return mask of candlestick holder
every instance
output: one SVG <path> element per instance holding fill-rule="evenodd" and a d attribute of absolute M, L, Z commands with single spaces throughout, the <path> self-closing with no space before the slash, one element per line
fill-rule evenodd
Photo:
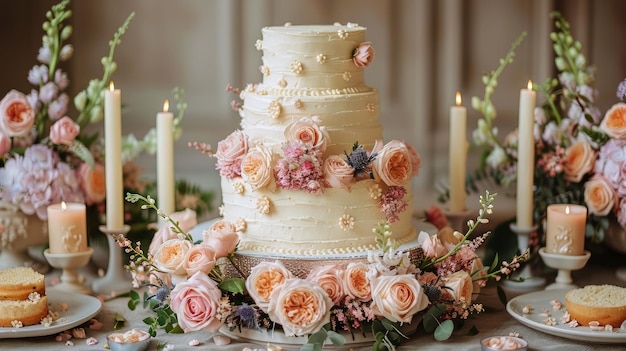
<path fill-rule="evenodd" d="M 585 251 L 584 255 L 572 255 L 556 254 L 547 252 L 545 247 L 539 249 L 539 254 L 542 258 L 545 264 L 549 267 L 557 269 L 558 273 L 554 283 L 547 286 L 545 290 L 560 289 L 572 289 L 578 287 L 573 282 L 571 275 L 571 271 L 581 269 L 585 266 L 591 255 L 589 251 Z"/>
<path fill-rule="evenodd" d="M 530 265 L 527 262 L 522 269 L 515 272 L 512 277 L 514 278 L 523 279 L 522 281 L 510 280 L 504 280 L 503 285 L 510 290 L 524 292 L 538 290 L 545 285 L 545 278 L 533 276 Z M 510 226 L 511 230 L 517 235 L 518 241 L 518 249 L 523 253 L 529 246 L 529 235 L 538 229 L 537 225 L 530 227 L 520 227 L 511 222 Z"/>
<path fill-rule="evenodd" d="M 62 269 L 62 274 L 60 278 L 61 282 L 51 287 L 51 289 L 86 294 L 90 294 L 91 290 L 85 283 L 84 277 L 78 274 L 77 269 L 85 266 L 89 261 L 93 253 L 93 248 L 88 247 L 87 250 L 83 251 L 67 253 L 51 253 L 49 248 L 44 251 L 44 256 L 52 267 Z"/>
<path fill-rule="evenodd" d="M 470 211 L 465 209 L 464 211 L 445 211 L 445 215 L 448 221 L 451 228 L 462 233 L 466 232 L 467 221 Z"/>
<path fill-rule="evenodd" d="M 99 229 L 106 235 L 109 248 L 109 257 L 107 270 L 105 275 L 101 278 L 94 280 L 92 287 L 93 291 L 100 295 L 118 295 L 126 293 L 130 291 L 132 286 L 130 276 L 124 267 L 122 260 L 122 249 L 117 243 L 113 235 L 116 234 L 120 234 L 124 235 L 130 230 L 130 226 L 124 224 L 124 227 L 120 229 L 109 229 L 105 226 L 100 226 Z"/>

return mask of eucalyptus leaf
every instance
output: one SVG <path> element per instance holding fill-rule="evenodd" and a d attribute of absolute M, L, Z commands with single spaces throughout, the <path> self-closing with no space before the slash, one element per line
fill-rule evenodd
<path fill-rule="evenodd" d="M 344 336 L 334 331 L 330 330 L 327 333 L 330 340 L 335 346 L 342 346 L 345 344 L 345 340 Z"/>
<path fill-rule="evenodd" d="M 445 320 L 437 327 L 434 333 L 434 336 L 436 340 L 441 341 L 447 340 L 452 334 L 454 330 L 454 324 L 452 320 Z"/>
<path fill-rule="evenodd" d="M 245 280 L 241 278 L 226 278 L 228 279 L 225 279 L 219 284 L 219 288 L 224 291 L 234 293 L 239 293 L 241 294 L 245 292 Z"/>
<path fill-rule="evenodd" d="M 317 332 L 309 336 L 308 340 L 308 344 L 313 344 L 318 343 L 323 344 L 327 337 L 327 331 L 322 328 Z"/>
<path fill-rule="evenodd" d="M 440 323 L 438 319 L 446 310 L 445 304 L 435 304 L 425 313 L 423 321 L 423 325 L 426 332 L 429 333 L 433 332 L 437 328 Z"/>

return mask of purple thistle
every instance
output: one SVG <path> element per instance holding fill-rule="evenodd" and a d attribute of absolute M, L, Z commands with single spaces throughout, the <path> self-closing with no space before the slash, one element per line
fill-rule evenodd
<path fill-rule="evenodd" d="M 623 81 L 619 83 L 617 90 L 617 97 L 621 100 L 626 100 L 626 79 L 623 80 Z"/>
<path fill-rule="evenodd" d="M 364 150 L 362 145 L 359 145 L 357 141 L 353 146 L 353 151 L 349 155 L 344 151 L 347 158 L 346 162 L 355 170 L 355 177 L 361 176 L 366 172 L 372 179 L 373 177 L 372 171 L 368 169 L 369 164 L 374 160 L 377 154 L 374 152 L 370 154 L 365 150 Z"/>
<path fill-rule="evenodd" d="M 247 327 L 251 329 L 258 329 L 258 322 L 257 320 L 259 315 L 256 309 L 252 306 L 244 303 L 236 309 L 234 315 L 240 319 L 242 323 Z"/>

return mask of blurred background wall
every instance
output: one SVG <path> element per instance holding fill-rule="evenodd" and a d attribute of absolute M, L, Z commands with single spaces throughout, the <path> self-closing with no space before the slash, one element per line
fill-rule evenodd
<path fill-rule="evenodd" d="M 292 24 L 325 24 L 353 22 L 368 27 L 367 37 L 377 51 L 375 61 L 366 71 L 367 84 L 379 89 L 381 100 L 381 117 L 385 139 L 404 139 L 416 146 L 423 159 L 423 166 L 414 184 L 417 208 L 425 208 L 436 201 L 435 184 L 448 176 L 448 112 L 456 91 L 460 91 L 468 108 L 468 142 L 479 115 L 469 105 L 470 97 L 484 95 L 481 75 L 496 68 L 516 38 L 525 31 L 529 34 L 518 50 L 514 63 L 505 69 L 493 98 L 498 112 L 497 123 L 502 137 L 516 127 L 519 92 L 530 78 L 538 83 L 554 75 L 553 58 L 549 34 L 554 28 L 548 13 L 560 10 L 571 24 L 574 37 L 581 42 L 588 62 L 597 67 L 597 86 L 600 90 L 600 108 L 604 111 L 615 102 L 615 88 L 626 76 L 626 2 L 622 0 L 386 0 L 103 0 L 75 1 L 71 5 L 75 56 L 64 68 L 69 74 L 72 96 L 85 87 L 90 79 L 102 75 L 100 59 L 108 53 L 108 41 L 131 11 L 137 14 L 116 53 L 118 68 L 112 79 L 123 94 L 123 133 L 142 137 L 155 123 L 156 113 L 162 109 L 164 99 L 174 99 L 171 92 L 174 87 L 184 88 L 188 110 L 182 123 L 183 135 L 175 144 L 176 178 L 189 180 L 215 192 L 219 203 L 219 180 L 213 160 L 187 147 L 188 141 L 203 141 L 214 145 L 239 126 L 239 116 L 230 107 L 231 95 L 224 92 L 227 83 L 239 88 L 260 80 L 261 53 L 253 47 L 263 26 Z M 7 1 L 3 0 L 3 19 L 0 23 L 0 95 L 14 88 L 28 93 L 27 73 L 36 62 L 45 12 L 56 0 Z M 156 167 L 154 156 L 142 155 L 138 160 L 144 168 L 144 177 L 153 179 Z M 475 168 L 479 153 L 470 149 L 468 171 Z"/>

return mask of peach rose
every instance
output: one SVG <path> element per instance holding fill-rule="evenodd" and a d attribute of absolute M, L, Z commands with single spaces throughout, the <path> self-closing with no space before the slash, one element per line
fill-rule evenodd
<path fill-rule="evenodd" d="M 626 103 L 621 102 L 615 104 L 606 112 L 605 116 L 600 125 L 600 128 L 612 138 L 615 139 L 626 139 Z"/>
<path fill-rule="evenodd" d="M 436 205 L 432 205 L 426 212 L 427 221 L 433 225 L 439 230 L 449 225 L 446 215 L 442 209 Z"/>
<path fill-rule="evenodd" d="M 326 291 L 332 302 L 336 305 L 340 305 L 346 295 L 343 288 L 344 275 L 344 271 L 340 269 L 340 267 L 336 265 L 327 265 L 323 266 L 318 266 L 309 273 L 306 280 L 316 283 Z"/>
<path fill-rule="evenodd" d="M 354 49 L 353 54 L 353 60 L 354 64 L 358 67 L 365 67 L 369 65 L 373 61 L 375 54 L 375 52 L 370 42 L 361 42 L 358 47 Z"/>
<path fill-rule="evenodd" d="M 270 185 L 273 173 L 272 170 L 272 154 L 270 150 L 262 145 L 258 145 L 250 150 L 244 158 L 241 164 L 241 175 L 244 180 L 251 185 L 252 189 L 258 189 Z"/>
<path fill-rule="evenodd" d="M 348 188 L 353 180 L 354 172 L 354 168 L 348 165 L 342 156 L 336 155 L 331 155 L 325 159 L 323 166 L 324 179 L 327 185 L 333 188 Z"/>
<path fill-rule="evenodd" d="M 183 266 L 186 256 L 192 245 L 190 241 L 183 239 L 171 239 L 164 242 L 159 248 L 154 256 L 154 264 L 160 271 L 176 275 L 181 275 L 185 274 L 185 270 Z"/>
<path fill-rule="evenodd" d="M 227 138 L 219 142 L 215 155 L 217 159 L 216 168 L 220 171 L 220 175 L 227 178 L 233 178 L 239 176 L 241 173 L 241 163 L 248 150 L 248 138 L 246 134 L 239 130 L 236 130 L 227 137 Z"/>
<path fill-rule="evenodd" d="M 12 145 L 11 138 L 7 135 L 1 130 L 0 131 L 0 157 L 1 157 L 10 151 Z"/>
<path fill-rule="evenodd" d="M 288 279 L 293 277 L 292 273 L 279 261 L 273 262 L 262 262 L 253 267 L 245 283 L 248 293 L 262 310 L 267 313 L 270 300 L 270 296 L 274 289 L 283 284 Z"/>
<path fill-rule="evenodd" d="M 580 140 L 569 146 L 565 152 L 564 172 L 566 180 L 574 182 L 580 182 L 585 175 L 592 170 L 596 159 L 595 153 L 590 144 L 586 141 Z"/>
<path fill-rule="evenodd" d="M 79 182 L 85 196 L 85 201 L 87 205 L 97 204 L 104 202 L 106 195 L 105 169 L 103 164 L 96 162 L 93 168 L 85 163 L 81 163 L 76 171 Z"/>
<path fill-rule="evenodd" d="M 325 126 L 319 126 L 320 121 L 318 117 L 308 118 L 310 117 L 304 117 L 299 120 L 292 123 L 285 129 L 285 136 L 286 140 L 294 140 L 302 142 L 308 150 L 314 150 L 324 152 L 326 148 L 327 144 L 330 138 Z"/>
<path fill-rule="evenodd" d="M 239 240 L 239 235 L 234 224 L 225 220 L 219 220 L 211 225 L 211 227 L 203 232 L 203 245 L 207 245 L 211 247 L 215 250 L 215 254 L 217 258 L 226 257 L 235 249 Z"/>
<path fill-rule="evenodd" d="M 372 302 L 371 307 L 374 314 L 378 316 L 382 316 L 393 322 L 410 323 L 414 315 L 426 308 L 430 302 L 424 293 L 418 280 L 411 274 L 388 276 L 390 275 L 383 275 L 376 278 L 371 282 L 372 288 Z"/>
<path fill-rule="evenodd" d="M 17 90 L 10 90 L 0 102 L 0 130 L 9 137 L 16 137 L 28 135 L 35 121 L 35 113 L 29 104 L 25 95 Z"/>
<path fill-rule="evenodd" d="M 186 332 L 205 330 L 211 332 L 217 332 L 222 323 L 218 317 L 221 296 L 221 292 L 216 283 L 205 274 L 197 272 L 184 282 L 177 284 L 170 294 L 171 299 L 170 304 L 172 311 L 176 313 L 180 327 Z"/>
<path fill-rule="evenodd" d="M 599 216 L 607 216 L 612 210 L 616 208 L 618 202 L 616 193 L 614 189 L 606 178 L 601 175 L 597 174 L 584 184 L 584 199 L 590 213 Z"/>
<path fill-rule="evenodd" d="M 170 219 L 178 223 L 179 227 L 185 232 L 187 232 L 197 225 L 197 216 L 196 212 L 190 209 L 185 209 L 184 211 L 180 211 L 170 214 Z M 162 244 L 168 240 L 177 238 L 178 234 L 173 231 L 171 225 L 163 225 L 154 235 L 149 247 L 149 253 L 154 256 Z"/>
<path fill-rule="evenodd" d="M 460 301 L 471 302 L 472 293 L 473 289 L 473 284 L 471 276 L 465 270 L 461 270 L 451 274 L 445 278 L 444 285 L 452 290 L 452 294 L 456 301 Z"/>
<path fill-rule="evenodd" d="M 383 181 L 387 186 L 403 186 L 410 179 L 412 172 L 412 167 L 410 155 L 404 143 L 396 140 L 393 140 L 383 146 L 376 156 L 372 164 L 375 176 Z"/>
<path fill-rule="evenodd" d="M 361 301 L 366 302 L 371 300 L 371 286 L 367 274 L 369 270 L 368 266 L 363 262 L 350 262 L 346 268 L 344 274 L 344 290 L 347 295 L 354 299 Z"/>
<path fill-rule="evenodd" d="M 203 245 L 193 245 L 188 251 L 183 261 L 183 268 L 188 276 L 191 276 L 197 272 L 200 272 L 207 275 L 216 266 L 216 254 L 214 249 L 209 246 Z"/>
<path fill-rule="evenodd" d="M 280 324 L 284 330 L 286 336 L 302 336 L 312 334 L 318 331 L 326 324 L 330 322 L 330 311 L 333 304 L 324 289 L 315 283 L 305 280 L 297 278 L 292 278 L 286 280 L 272 291 L 267 313 L 272 320 Z"/>
<path fill-rule="evenodd" d="M 71 145 L 80 132 L 80 126 L 76 123 L 69 117 L 65 116 L 54 123 L 50 128 L 50 140 L 55 144 Z"/>
<path fill-rule="evenodd" d="M 404 143 L 409 153 L 410 158 L 412 167 L 412 172 L 411 176 L 417 176 L 422 165 L 421 157 L 420 155 L 411 144 L 410 144 L 406 142 Z"/>
<path fill-rule="evenodd" d="M 422 247 L 425 257 L 431 258 L 435 258 L 443 256 L 447 251 L 445 247 L 441 242 L 437 235 L 431 235 L 427 232 L 421 231 L 418 236 L 418 245 Z"/>

